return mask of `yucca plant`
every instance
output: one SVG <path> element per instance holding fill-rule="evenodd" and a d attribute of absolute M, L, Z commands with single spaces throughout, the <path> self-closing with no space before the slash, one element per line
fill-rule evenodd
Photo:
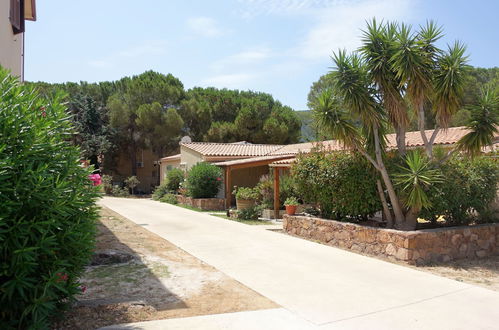
<path fill-rule="evenodd" d="M 428 158 L 422 155 L 422 153 L 418 150 L 412 150 L 405 156 L 405 166 L 399 166 L 399 172 L 393 175 L 395 184 L 399 187 L 402 192 L 402 199 L 406 207 L 412 210 L 412 213 L 417 214 L 421 209 L 431 207 L 431 202 L 427 193 L 428 188 L 433 184 L 441 182 L 443 178 L 440 170 L 431 168 L 431 164 Z"/>

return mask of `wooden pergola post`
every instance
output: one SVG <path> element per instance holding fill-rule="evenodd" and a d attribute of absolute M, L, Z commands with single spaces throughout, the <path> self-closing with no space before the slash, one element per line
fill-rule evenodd
<path fill-rule="evenodd" d="M 226 198 L 225 205 L 226 209 L 229 209 L 231 206 L 232 193 L 231 188 L 231 168 L 230 166 L 226 166 L 225 169 L 225 200 Z"/>
<path fill-rule="evenodd" d="M 277 219 L 279 218 L 280 203 L 279 198 L 279 193 L 280 195 L 279 188 L 279 169 L 278 167 L 274 167 L 274 218 Z"/>

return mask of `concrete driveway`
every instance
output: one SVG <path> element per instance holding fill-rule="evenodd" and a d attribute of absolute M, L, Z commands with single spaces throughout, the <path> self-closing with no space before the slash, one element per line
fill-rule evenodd
<path fill-rule="evenodd" d="M 105 197 L 99 203 L 106 206 L 172 243 L 282 306 L 284 308 L 262 312 L 251 312 L 251 320 L 271 320 L 284 329 L 283 322 L 296 329 L 499 329 L 499 293 L 342 250 L 274 232 L 261 228 L 219 218 L 159 202 L 141 199 L 126 199 Z M 220 315 L 218 324 L 215 316 L 204 317 L 215 322 L 212 328 L 236 329 L 246 329 L 248 324 L 243 321 L 227 326 L 227 315 Z M 183 322 L 196 320 L 166 320 L 162 326 L 180 330 Z M 192 323 L 184 323 L 190 329 L 206 329 L 206 320 L 197 327 Z M 157 323 L 152 322 L 149 328 L 156 329 Z M 145 324 L 132 328 L 148 328 Z"/>

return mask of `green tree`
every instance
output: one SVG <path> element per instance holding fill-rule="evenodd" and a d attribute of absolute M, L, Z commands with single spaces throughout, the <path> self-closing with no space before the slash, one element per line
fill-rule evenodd
<path fill-rule="evenodd" d="M 434 46 L 442 31 L 431 22 L 413 34 L 410 27 L 403 24 L 399 25 L 392 23 L 378 24 L 373 19 L 364 34 L 363 45 L 358 52 L 348 55 L 343 50 L 333 54 L 334 68 L 332 73 L 334 91 L 325 90 L 312 105 L 318 124 L 348 147 L 357 151 L 364 155 L 379 173 L 388 195 L 393 215 L 388 210 L 388 205 L 384 202 L 384 207 L 389 223 L 400 229 L 412 229 L 416 227 L 418 215 L 424 205 L 422 197 L 405 199 L 406 203 L 402 203 L 401 197 L 414 191 L 418 194 L 425 191 L 418 188 L 419 182 L 423 182 L 423 178 L 435 179 L 430 167 L 421 165 L 425 162 L 416 162 L 411 153 L 405 160 L 405 180 L 414 184 L 402 186 L 401 191 L 396 191 L 392 178 L 385 165 L 386 144 L 384 138 L 387 127 L 394 126 L 397 136 L 398 155 L 405 156 L 405 131 L 408 121 L 408 109 L 414 109 L 419 117 L 418 125 L 421 132 L 428 158 L 433 158 L 432 147 L 435 136 L 427 137 L 424 130 L 426 112 L 432 109 L 439 125 L 446 127 L 453 113 L 457 111 L 463 88 L 463 74 L 465 67 L 464 45 L 456 43 L 445 52 Z M 379 183 L 380 200 L 384 199 L 383 189 Z M 428 102 L 432 107 L 427 108 Z"/>

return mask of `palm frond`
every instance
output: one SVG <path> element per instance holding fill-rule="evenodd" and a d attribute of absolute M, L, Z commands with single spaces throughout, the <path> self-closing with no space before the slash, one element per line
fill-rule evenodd
<path fill-rule="evenodd" d="M 361 147 L 363 143 L 362 138 L 357 128 L 353 123 L 349 114 L 341 105 L 339 98 L 335 96 L 330 89 L 325 89 L 318 97 L 312 105 L 312 111 L 315 121 L 319 128 L 330 134 L 335 139 L 337 139 L 343 143 L 346 147 L 355 148 Z"/>
<path fill-rule="evenodd" d="M 402 189 L 404 202 L 406 206 L 418 209 L 426 208 L 432 205 L 428 197 L 426 191 L 431 185 L 442 181 L 442 175 L 440 170 L 430 168 L 430 161 L 418 150 L 413 150 L 406 155 L 405 162 L 405 166 L 399 166 L 400 173 L 394 174 L 394 183 Z"/>
<path fill-rule="evenodd" d="M 466 48 L 464 44 L 457 41 L 451 46 L 449 46 L 448 51 L 439 58 L 437 64 L 436 72 L 434 76 L 433 83 L 435 92 L 434 96 L 433 105 L 434 111 L 438 122 L 442 127 L 447 128 L 451 117 L 459 108 L 462 96 L 464 92 L 465 74 L 468 68 L 467 62 L 468 58 L 465 54 Z"/>
<path fill-rule="evenodd" d="M 493 144 L 494 138 L 498 133 L 499 117 L 499 96 L 497 92 L 491 88 L 488 88 L 481 91 L 481 94 L 477 105 L 473 106 L 471 109 L 471 121 L 466 127 L 471 130 L 457 142 L 458 149 L 472 156 L 478 155 L 482 150 L 483 147 Z"/>

